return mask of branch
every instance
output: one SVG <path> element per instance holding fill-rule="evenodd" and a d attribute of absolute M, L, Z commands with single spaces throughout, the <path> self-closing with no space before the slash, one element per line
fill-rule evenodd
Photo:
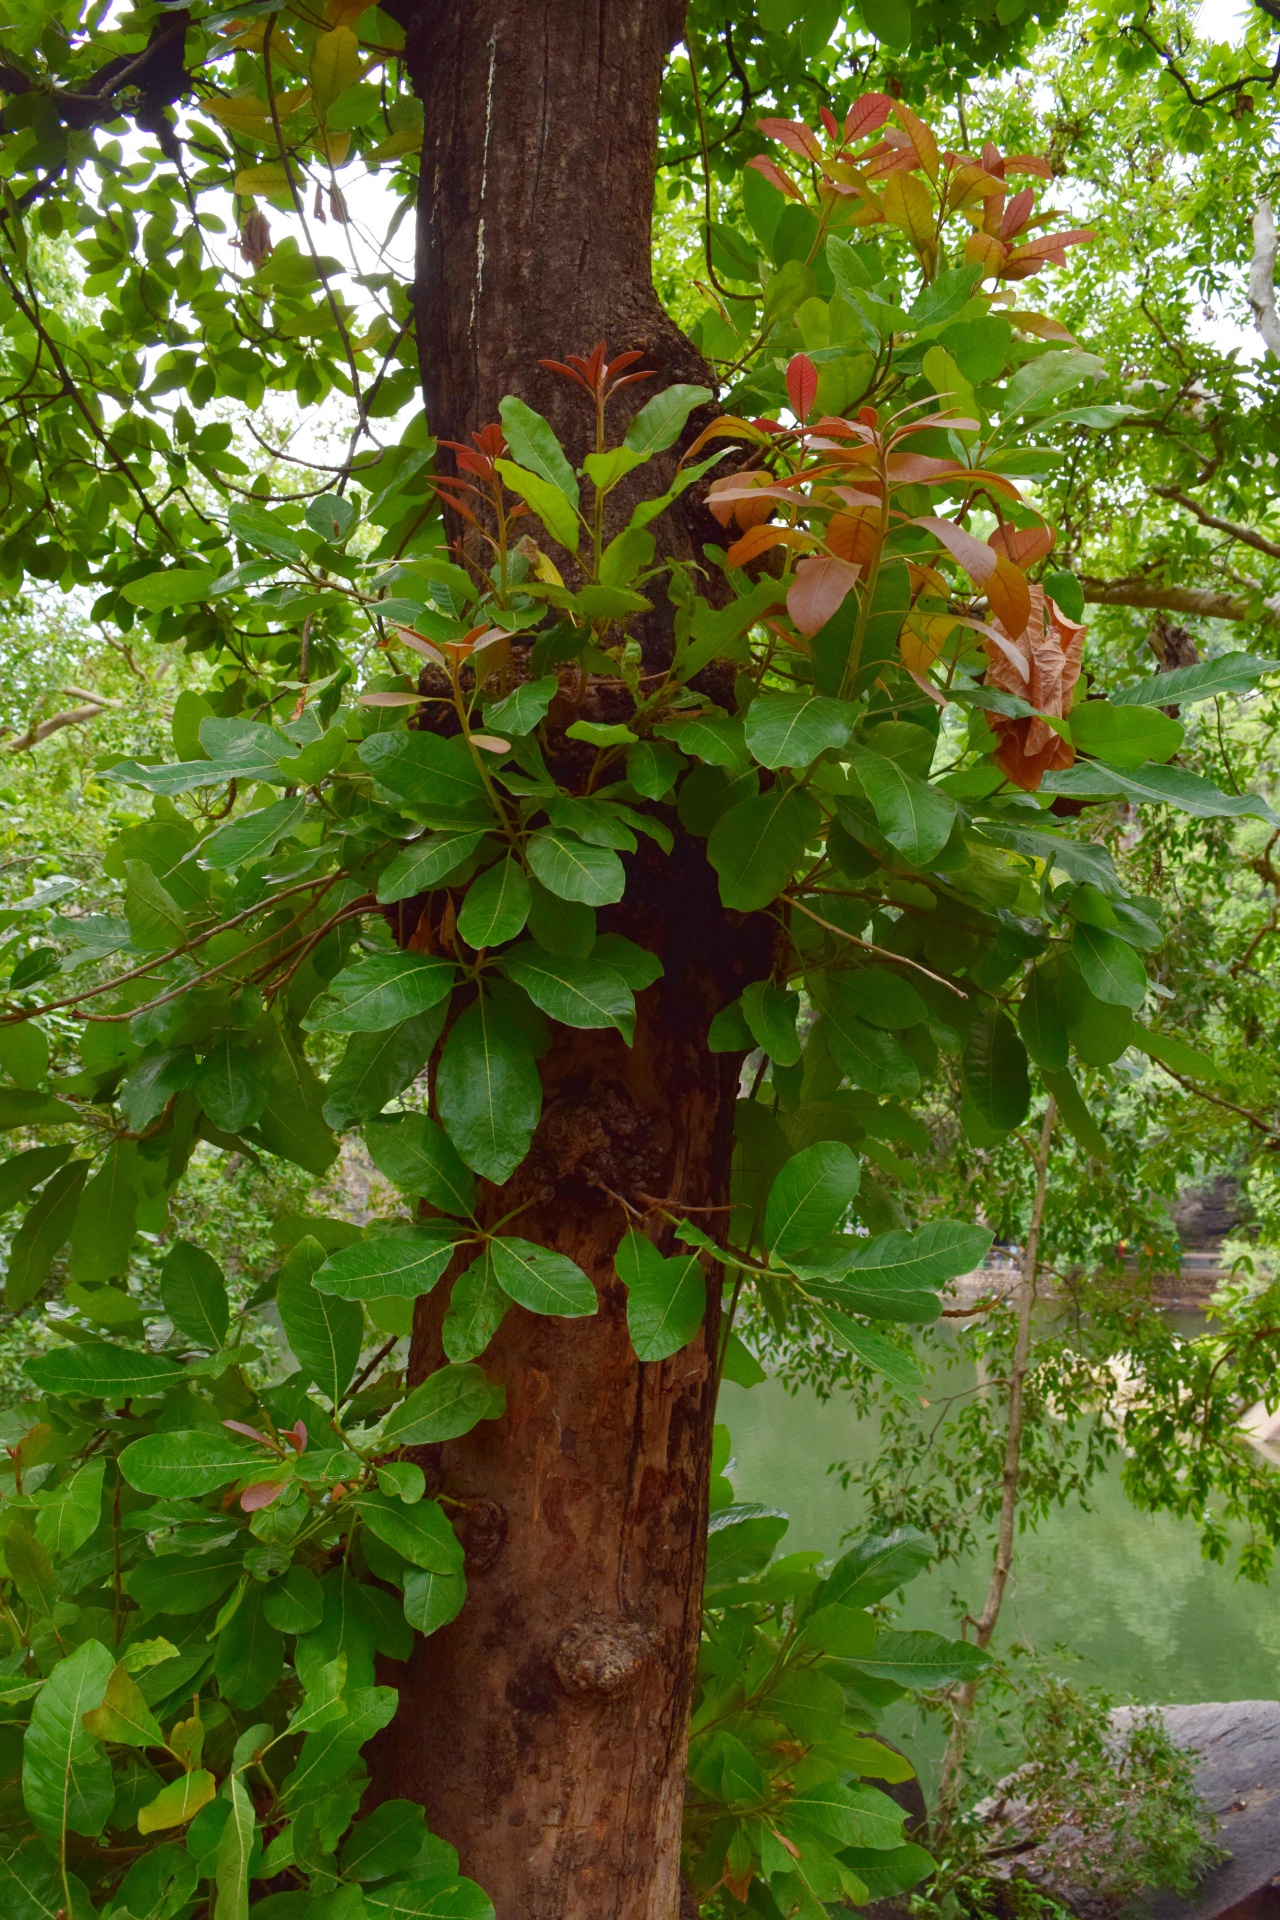
<path fill-rule="evenodd" d="M 1192 514 L 1201 524 L 1222 532 L 1238 542 L 1248 545 L 1274 558 L 1280 558 L 1280 543 L 1271 540 L 1251 529 L 1212 514 L 1178 487 L 1157 485 L 1151 490 L 1158 496 L 1181 506 Z"/>
<path fill-rule="evenodd" d="M 1135 579 L 1112 581 L 1085 578 L 1083 584 L 1086 603 L 1171 611 L 1231 621 L 1280 623 L 1280 595 L 1263 601 L 1260 607 L 1256 601 L 1211 589 L 1167 586 Z"/>
<path fill-rule="evenodd" d="M 60 712 L 43 721 L 29 727 L 27 731 L 8 744 L 7 751 L 11 753 L 19 753 L 30 749 L 57 731 L 67 727 L 81 724 L 97 717 L 104 711 L 104 704 L 95 700 L 94 704 L 82 706 Z"/>
<path fill-rule="evenodd" d="M 1280 317 L 1277 313 L 1274 275 L 1278 248 L 1277 230 L 1270 202 L 1264 198 L 1257 204 L 1252 223 L 1254 248 L 1249 281 L 1249 299 L 1257 328 L 1269 350 L 1280 359 Z"/>

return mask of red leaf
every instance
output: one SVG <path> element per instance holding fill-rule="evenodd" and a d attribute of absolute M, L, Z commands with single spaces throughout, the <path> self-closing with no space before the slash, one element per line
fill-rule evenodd
<path fill-rule="evenodd" d="M 1030 188 L 1024 188 L 1015 195 L 1006 208 L 1001 223 L 999 237 L 1003 240 L 1010 240 L 1024 228 L 1034 206 L 1035 197 L 1034 190 Z"/>
<path fill-rule="evenodd" d="M 845 142 L 849 143 L 863 138 L 879 129 L 888 117 L 894 105 L 892 98 L 884 93 L 872 92 L 862 96 L 850 107 L 845 119 L 843 133 Z"/>
<path fill-rule="evenodd" d="M 953 522 L 936 516 L 924 516 L 912 522 L 931 532 L 979 586 L 985 586 L 994 573 L 998 563 L 997 558 L 990 548 Z"/>
<path fill-rule="evenodd" d="M 1018 154 L 1005 157 L 1003 164 L 1004 170 L 1010 173 L 1031 175 L 1051 180 L 1055 177 L 1051 164 L 1043 157 L 1029 154 Z"/>
<path fill-rule="evenodd" d="M 265 1481 L 252 1484 L 243 1491 L 240 1497 L 240 1505 L 245 1512 L 256 1512 L 270 1505 L 283 1491 L 286 1483 L 282 1481 Z"/>
<path fill-rule="evenodd" d="M 817 368 L 807 355 L 801 353 L 794 356 L 789 363 L 786 375 L 788 397 L 791 408 L 798 421 L 803 424 L 812 412 L 816 399 L 818 380 Z"/>
<path fill-rule="evenodd" d="M 773 161 L 762 155 L 756 155 L 747 163 L 757 171 L 774 187 L 788 197 L 798 201 L 803 201 L 803 196 L 794 183 Z"/>
<path fill-rule="evenodd" d="M 757 128 L 769 138 L 778 142 L 802 158 L 818 160 L 822 157 L 821 143 L 814 132 L 804 122 L 773 118 L 762 118 L 757 121 Z"/>
<path fill-rule="evenodd" d="M 997 555 L 1002 554 L 1023 570 L 1049 553 L 1054 545 L 1054 531 L 1045 525 L 1020 529 L 1004 523 L 989 538 L 988 544 Z"/>
<path fill-rule="evenodd" d="M 839 141 L 839 128 L 834 116 L 826 106 L 820 106 L 819 115 L 825 130 L 833 141 Z"/>
<path fill-rule="evenodd" d="M 788 611 L 799 632 L 812 636 L 835 614 L 860 576 L 861 569 L 845 561 L 827 556 L 801 559 L 797 564 L 795 580 L 787 595 Z"/>
<path fill-rule="evenodd" d="M 267 1436 L 255 1427 L 235 1420 L 228 1419 L 221 1422 L 225 1427 L 254 1440 L 265 1446 L 271 1447 L 271 1443 Z"/>

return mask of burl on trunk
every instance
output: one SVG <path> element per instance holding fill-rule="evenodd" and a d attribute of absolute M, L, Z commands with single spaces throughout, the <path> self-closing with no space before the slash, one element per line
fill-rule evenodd
<path fill-rule="evenodd" d="M 701 1337 L 662 1365 L 641 1365 L 631 1350 L 613 1252 L 631 1220 L 621 1202 L 696 1210 L 726 1203 L 738 1059 L 706 1053 L 710 1017 L 768 967 L 768 931 L 722 911 L 702 843 L 681 834 L 669 860 L 646 851 L 630 860 L 626 900 L 601 920 L 655 952 L 666 971 L 639 999 L 634 1048 L 616 1034 L 559 1030 L 542 1065 L 545 1112 L 527 1162 L 483 1203 L 491 1220 L 522 1207 L 516 1232 L 571 1256 L 596 1282 L 599 1314 L 567 1323 L 511 1309 L 482 1362 L 508 1394 L 505 1417 L 430 1453 L 431 1478 L 454 1501 L 467 1553 L 468 1599 L 459 1619 L 420 1645 L 375 1758 L 378 1794 L 415 1796 L 507 1920 L 675 1920 L 686 1725 L 698 1639 L 719 1307 L 716 1275 Z M 514 391 L 547 415 L 575 460 L 586 450 L 590 420 L 573 388 L 536 365 L 608 340 L 611 352 L 640 347 L 657 377 L 627 395 L 636 404 L 670 380 L 705 380 L 706 368 L 657 303 L 650 275 L 650 230 L 661 68 L 683 25 L 684 0 L 389 0 L 407 31 L 406 58 L 425 107 L 415 293 L 424 393 L 432 432 L 462 442 Z M 416 1378 L 438 1365 L 446 1286 L 420 1304 L 410 1367 Z M 686 555 L 694 544 L 687 524 L 666 528 L 666 551 Z"/>

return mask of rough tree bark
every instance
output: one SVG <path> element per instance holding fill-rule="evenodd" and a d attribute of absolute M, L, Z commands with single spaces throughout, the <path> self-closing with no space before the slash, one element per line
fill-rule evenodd
<path fill-rule="evenodd" d="M 508 1920 L 675 1920 L 687 1712 L 698 1640 L 718 1316 L 718 1275 L 701 1338 L 663 1365 L 641 1366 L 631 1351 L 612 1255 L 635 1209 L 670 1196 L 690 1211 L 726 1204 L 738 1060 L 705 1052 L 709 1017 L 770 965 L 768 930 L 722 910 L 701 842 L 680 835 L 670 860 L 647 852 L 630 859 L 626 900 L 601 918 L 660 957 L 665 976 L 639 997 L 636 1039 L 559 1029 L 543 1063 L 544 1116 L 527 1163 L 483 1204 L 494 1219 L 520 1206 L 519 1234 L 567 1253 L 596 1281 L 601 1306 L 595 1318 L 567 1323 L 511 1310 L 482 1361 L 507 1392 L 506 1416 L 424 1458 L 435 1486 L 456 1500 L 468 1562 L 468 1600 L 459 1619 L 421 1644 L 402 1685 L 400 1710 L 375 1756 L 377 1792 L 416 1797 Z M 589 414 L 576 390 L 536 364 L 608 340 L 611 354 L 638 346 L 658 378 L 628 392 L 633 406 L 670 380 L 704 380 L 705 367 L 659 306 L 649 272 L 658 93 L 664 60 L 681 29 L 684 0 L 393 0 L 407 31 L 406 59 L 426 108 L 415 295 L 427 419 L 440 438 L 464 440 L 514 391 L 546 413 L 575 458 L 585 450 Z M 419 1305 L 410 1369 L 416 1377 L 438 1364 L 446 1287 Z M 689 550 L 689 524 L 666 529 L 666 551 Z"/>

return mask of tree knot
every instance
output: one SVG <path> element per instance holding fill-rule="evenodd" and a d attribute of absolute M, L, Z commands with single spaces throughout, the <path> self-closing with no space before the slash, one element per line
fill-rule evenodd
<path fill-rule="evenodd" d="M 622 1617 L 595 1613 L 589 1614 L 563 1631 L 552 1659 L 558 1679 L 567 1692 L 617 1694 L 633 1685 L 651 1652 L 651 1636 L 637 1623 Z"/>

